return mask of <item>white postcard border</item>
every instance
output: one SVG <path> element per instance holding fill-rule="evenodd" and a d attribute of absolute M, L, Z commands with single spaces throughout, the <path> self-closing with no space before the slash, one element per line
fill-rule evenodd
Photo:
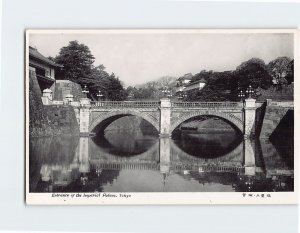
<path fill-rule="evenodd" d="M 33 205 L 156 205 L 160 204 L 167 205 L 182 205 L 205 204 L 292 204 L 298 204 L 298 172 L 300 147 L 295 142 L 294 153 L 294 192 L 170 192 L 166 193 L 156 192 L 145 192 L 95 193 L 30 193 L 29 188 L 29 96 L 29 35 L 33 33 L 51 34 L 56 33 L 64 33 L 68 34 L 75 33 L 101 33 L 105 34 L 114 33 L 214 33 L 218 34 L 225 33 L 294 33 L 294 76 L 299 77 L 299 56 L 300 30 L 294 29 L 97 29 L 93 30 L 81 29 L 28 29 L 26 32 L 25 67 L 26 65 L 25 80 L 25 94 L 26 106 L 25 110 L 26 114 L 25 119 L 25 153 L 26 175 L 25 181 L 26 183 L 26 204 Z M 294 109 L 295 119 L 300 116 L 299 102 L 300 100 L 300 94 L 294 91 Z M 294 120 L 294 142 L 299 141 L 300 123 Z M 299 90 L 299 80 L 295 79 L 294 86 L 294 90 Z M 84 194 L 87 195 L 95 194 L 95 197 L 84 197 Z M 131 197 L 124 197 L 129 194 Z M 81 195 L 81 197 L 76 197 L 76 195 Z"/>

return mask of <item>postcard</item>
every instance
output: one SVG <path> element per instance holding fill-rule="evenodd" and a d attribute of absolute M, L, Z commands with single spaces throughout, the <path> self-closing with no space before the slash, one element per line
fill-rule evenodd
<path fill-rule="evenodd" d="M 66 30 L 28 29 L 26 33 L 26 79 L 26 203 L 34 205 L 71 204 L 99 205 L 116 204 L 128 205 L 181 204 L 297 204 L 297 150 L 295 146 L 297 125 L 295 121 L 294 105 L 298 98 L 294 93 L 294 77 L 299 75 L 299 62 L 298 31 L 293 29 L 238 29 L 232 30 L 172 29 Z"/>

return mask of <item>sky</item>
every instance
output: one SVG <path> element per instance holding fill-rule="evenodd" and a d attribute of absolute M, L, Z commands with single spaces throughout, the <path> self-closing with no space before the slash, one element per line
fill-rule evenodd
<path fill-rule="evenodd" d="M 29 39 L 29 44 L 34 47 L 45 56 L 50 56 L 55 57 L 63 46 L 67 46 L 69 41 L 76 40 L 88 46 L 95 58 L 95 66 L 102 64 L 106 67 L 106 71 L 110 73 L 113 71 L 126 86 L 139 84 L 154 80 L 164 76 L 170 76 L 179 77 L 187 73 L 195 74 L 203 70 L 211 70 L 218 71 L 233 70 L 243 62 L 254 57 L 262 59 L 267 63 L 276 58 L 282 56 L 293 58 L 293 35 L 286 33 L 211 33 L 188 32 L 183 33 L 158 31 L 154 32 L 149 31 L 141 32 L 128 32 L 121 32 L 89 33 L 65 33 L 57 32 L 45 33 L 35 32 L 30 34 Z"/>

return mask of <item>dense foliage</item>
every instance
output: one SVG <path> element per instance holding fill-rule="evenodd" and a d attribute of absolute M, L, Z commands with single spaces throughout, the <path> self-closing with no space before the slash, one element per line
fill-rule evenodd
<path fill-rule="evenodd" d="M 216 72 L 208 71 L 210 72 L 203 71 L 199 73 L 202 75 L 197 75 L 195 79 L 199 79 L 199 76 L 202 76 L 206 80 L 206 84 L 202 90 L 197 90 L 197 89 L 189 91 L 187 96 L 187 100 L 194 101 L 192 100 L 214 101 L 223 101 L 233 99 L 231 98 L 233 90 L 232 89 L 232 84 L 234 80 L 233 77 L 233 72 L 229 71 L 223 72 Z M 194 79 L 192 79 L 191 82 L 194 82 Z"/>
<path fill-rule="evenodd" d="M 55 58 L 56 63 L 63 65 L 61 72 L 61 77 L 68 80 L 75 82 L 80 83 L 83 78 L 87 78 L 91 73 L 92 66 L 94 62 L 94 57 L 91 53 L 90 49 L 86 45 L 77 43 L 79 41 L 70 41 L 67 46 L 61 48 L 59 54 Z"/>
<path fill-rule="evenodd" d="M 267 69 L 268 67 L 268 70 L 273 79 L 273 83 L 279 85 L 287 84 L 290 80 L 288 81 L 286 78 L 287 75 L 289 71 L 291 60 L 290 58 L 286 57 L 278 57 L 269 63 Z"/>
<path fill-rule="evenodd" d="M 226 71 L 222 72 L 206 71 L 204 70 L 192 77 L 191 83 L 201 80 L 205 82 L 206 84 L 203 89 L 199 90 L 195 89 L 187 92 L 187 100 L 192 101 L 198 100 L 201 101 L 222 101 L 237 100 L 239 99 L 238 94 L 241 91 L 246 94 L 246 91 L 250 84 L 254 88 L 256 97 L 259 97 L 263 93 L 268 93 L 268 90 L 272 90 L 269 94 L 276 96 L 274 92 L 274 86 L 278 90 L 286 90 L 285 86 L 291 84 L 294 80 L 294 76 L 293 67 L 294 61 L 286 57 L 279 57 L 272 61 L 267 66 L 263 60 L 257 58 L 253 58 L 240 64 L 234 71 Z M 291 95 L 290 90 L 287 94 Z M 268 96 L 270 99 L 272 96 Z"/>
<path fill-rule="evenodd" d="M 98 94 L 100 90 L 102 94 L 102 99 L 117 100 L 124 100 L 127 95 L 120 80 L 116 77 L 115 77 L 114 73 L 110 74 L 105 71 L 105 67 L 101 65 L 95 67 L 93 64 L 95 59 L 90 50 L 85 44 L 81 44 L 77 41 L 70 41 L 68 46 L 66 46 L 60 49 L 59 55 L 54 58 L 55 62 L 64 66 L 59 72 L 58 75 L 59 78 L 69 80 L 78 83 L 83 87 L 86 85 L 89 91 L 89 97 L 93 99 L 98 99 L 97 93 Z"/>

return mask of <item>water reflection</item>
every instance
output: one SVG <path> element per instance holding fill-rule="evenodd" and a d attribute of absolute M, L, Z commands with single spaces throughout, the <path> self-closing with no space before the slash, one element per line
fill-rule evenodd
<path fill-rule="evenodd" d="M 191 155 L 199 157 L 211 158 L 223 156 L 238 146 L 242 142 L 242 137 L 238 137 L 237 133 L 234 131 L 223 133 L 199 133 L 195 132 L 179 133 L 173 136 L 173 139 L 180 149 L 186 152 Z"/>
<path fill-rule="evenodd" d="M 104 142 L 97 138 L 83 138 L 62 137 L 35 139 L 30 140 L 30 192 L 158 192 L 196 192 L 270 191 L 293 191 L 293 165 L 290 161 L 290 154 L 286 152 L 279 152 L 270 141 L 253 141 L 247 140 L 241 141 L 233 148 L 233 142 L 225 142 L 227 137 L 221 137 L 214 147 L 210 144 L 210 155 L 201 153 L 196 155 L 185 149 L 184 142 L 178 143 L 178 139 L 174 140 L 170 138 L 158 138 L 151 136 L 146 136 L 137 132 L 135 137 L 123 134 L 115 136 L 107 134 Z M 200 147 L 209 149 L 208 145 L 203 145 L 203 138 L 210 136 L 201 134 L 201 137 L 195 136 Z M 213 156 L 214 148 L 217 155 Z M 221 154 L 220 147 L 224 149 Z M 214 135 L 211 140 L 216 140 Z"/>
<path fill-rule="evenodd" d="M 123 156 L 132 156 L 140 154 L 148 150 L 157 141 L 157 137 L 153 135 L 144 135 L 141 130 L 125 130 L 114 130 L 110 130 L 105 132 L 105 136 L 100 135 L 92 138 L 93 142 L 102 150 L 114 155 Z"/>

